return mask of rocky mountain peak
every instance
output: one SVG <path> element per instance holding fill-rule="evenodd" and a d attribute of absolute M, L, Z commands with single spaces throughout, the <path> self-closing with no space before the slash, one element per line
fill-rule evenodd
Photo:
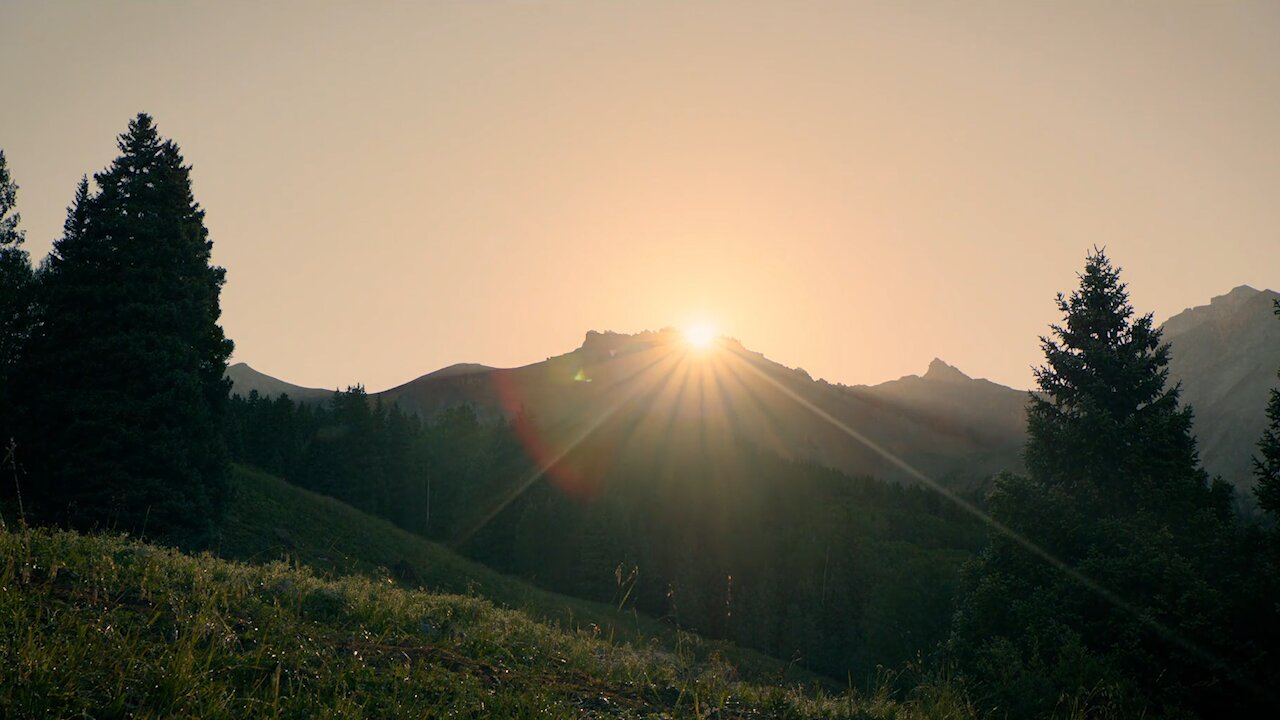
<path fill-rule="evenodd" d="M 1174 315 L 1164 322 L 1162 326 L 1166 338 L 1181 334 L 1204 323 L 1217 321 L 1235 314 L 1255 301 L 1262 295 L 1276 295 L 1271 291 L 1260 291 L 1248 285 L 1240 285 L 1225 294 L 1213 297 L 1208 304 L 1192 307 Z"/>
<path fill-rule="evenodd" d="M 931 380 L 951 382 L 962 381 L 968 381 L 972 379 L 961 371 L 938 358 L 934 358 L 929 365 L 927 371 L 923 377 Z"/>

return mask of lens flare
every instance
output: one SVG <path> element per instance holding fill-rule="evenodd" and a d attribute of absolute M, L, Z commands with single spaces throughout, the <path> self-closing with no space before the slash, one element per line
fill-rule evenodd
<path fill-rule="evenodd" d="M 684 331 L 684 336 L 687 343 L 696 349 L 704 349 L 709 347 L 715 341 L 717 334 L 714 327 L 705 323 L 699 323 L 687 327 Z"/>

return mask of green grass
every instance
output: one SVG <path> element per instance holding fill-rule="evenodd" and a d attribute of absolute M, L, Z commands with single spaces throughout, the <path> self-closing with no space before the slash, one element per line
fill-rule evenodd
<path fill-rule="evenodd" d="M 908 703 L 742 682 L 730 663 L 713 652 L 700 657 L 682 647 L 666 650 L 658 643 L 619 643 L 596 630 L 548 624 L 474 596 L 399 588 L 391 579 L 362 575 L 321 576 L 296 562 L 242 563 L 151 546 L 119 536 L 85 536 L 65 531 L 31 530 L 0 533 L 0 717 L 138 717 L 269 718 L 370 717 L 542 718 L 546 717 L 863 718 L 967 717 L 972 714 L 948 684 L 925 687 Z M 467 582 L 475 570 L 451 557 L 436 558 L 446 567 L 431 569 L 430 557 L 391 546 L 452 582 Z M 530 591 L 507 588 L 525 599 Z M 496 582 L 481 572 L 480 582 Z"/>

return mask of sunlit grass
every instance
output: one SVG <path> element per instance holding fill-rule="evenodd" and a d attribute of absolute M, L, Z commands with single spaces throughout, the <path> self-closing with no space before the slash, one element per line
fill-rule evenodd
<path fill-rule="evenodd" d="M 682 651 L 616 644 L 593 627 L 569 629 L 539 623 L 478 598 L 401 589 L 388 580 L 353 576 L 325 581 L 304 568 L 281 562 L 251 566 L 144 545 L 119 536 L 83 536 L 65 531 L 0 532 L 0 716 L 9 717 L 523 717 L 778 717 L 782 718 L 963 717 L 971 714 L 951 687 L 902 704 L 884 695 L 838 697 L 786 687 L 740 683 L 733 668 L 716 657 L 699 659 Z"/>

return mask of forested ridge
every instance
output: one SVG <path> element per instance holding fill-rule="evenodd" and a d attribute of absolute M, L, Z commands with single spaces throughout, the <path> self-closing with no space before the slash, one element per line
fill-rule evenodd
<path fill-rule="evenodd" d="M 623 424 L 600 421 L 582 440 L 548 455 L 531 443 L 528 415 L 484 422 L 465 404 L 426 417 L 372 400 L 356 386 L 322 403 L 297 404 L 286 397 L 231 397 L 225 373 L 232 346 L 218 323 L 225 271 L 211 263 L 211 244 L 182 154 L 145 113 L 130 121 L 111 166 L 78 184 L 53 253 L 35 268 L 23 249 L 16 186 L 0 153 L 0 421 L 6 443 L 0 510 L 15 558 L 31 525 L 124 533 L 190 548 L 216 548 L 237 497 L 230 476 L 233 459 L 281 476 L 530 582 L 759 650 L 861 688 L 883 686 L 908 696 L 917 677 L 941 677 L 980 712 L 996 717 L 1166 717 L 1261 716 L 1278 704 L 1280 631 L 1280 390 L 1272 390 L 1254 464 L 1261 523 L 1235 514 L 1232 489 L 1202 469 L 1188 407 L 1169 378 L 1170 350 L 1149 315 L 1135 309 L 1118 268 L 1102 249 L 1088 253 L 1076 288 L 1057 297 L 1061 320 L 1047 329 L 1027 420 L 1026 472 L 994 477 L 968 494 L 844 474 L 818 464 L 785 458 L 740 437 L 709 445 L 694 426 L 673 426 L 661 444 L 625 446 Z M 16 620 L 67 597 L 51 577 L 46 585 L 18 584 L 3 636 L 7 654 L 23 636 Z M 37 534 L 38 555 L 60 547 L 128 554 L 119 545 L 80 543 Z M 260 600 L 242 582 L 236 602 Z M 40 692 L 14 678 L 22 698 Z M 14 561 L 6 573 L 31 575 Z"/>
<path fill-rule="evenodd" d="M 853 673 L 862 683 L 874 678 L 877 665 L 899 665 L 933 649 L 945 639 L 961 562 L 982 544 L 982 525 L 937 494 L 923 488 L 852 477 L 809 463 L 788 461 L 750 446 L 735 448 L 732 459 L 672 449 L 662 457 L 625 457 L 612 465 L 598 494 L 587 501 L 567 495 L 548 482 L 536 482 L 490 518 L 499 502 L 537 470 L 522 450 L 513 423 L 482 424 L 468 406 L 457 407 L 428 422 L 368 401 L 360 388 L 336 393 L 329 405 L 297 404 L 287 398 L 233 397 L 229 431 L 237 457 L 314 491 L 326 493 L 431 539 L 458 547 L 468 556 L 558 591 L 631 607 L 712 637 L 729 639 L 837 676 Z"/>

